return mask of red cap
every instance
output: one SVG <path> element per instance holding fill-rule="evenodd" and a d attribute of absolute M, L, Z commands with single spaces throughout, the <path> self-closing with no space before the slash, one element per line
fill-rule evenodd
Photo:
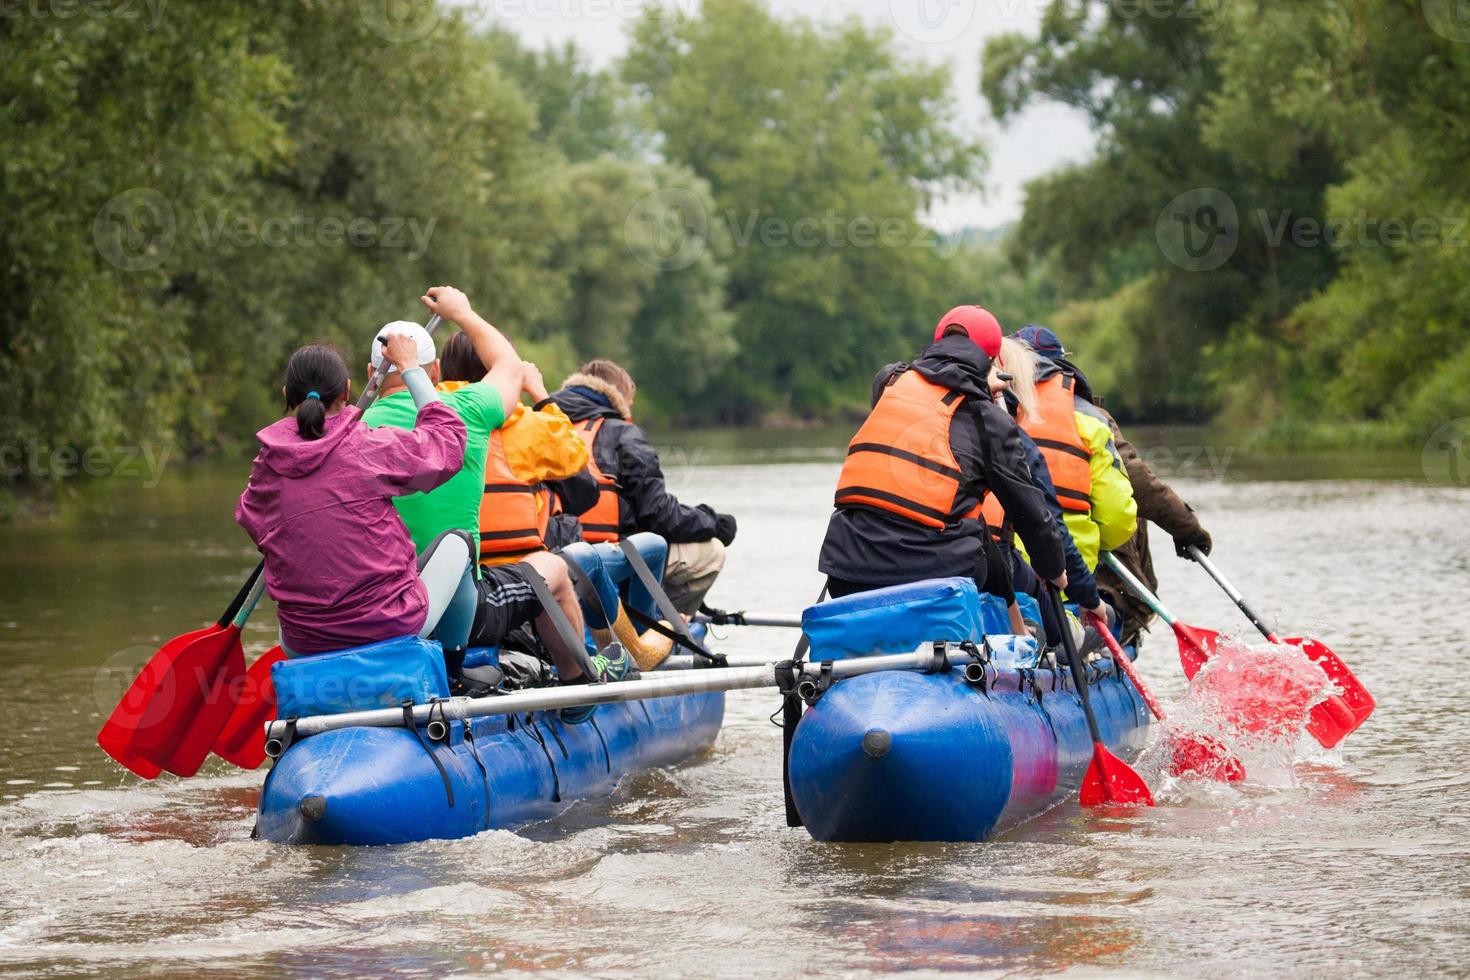
<path fill-rule="evenodd" d="M 938 341 L 952 324 L 963 328 L 971 341 L 984 350 L 987 355 L 993 358 L 999 355 L 1002 342 L 1002 329 L 996 317 L 988 311 L 976 305 L 962 305 L 953 309 L 940 319 L 936 327 L 934 340 Z"/>

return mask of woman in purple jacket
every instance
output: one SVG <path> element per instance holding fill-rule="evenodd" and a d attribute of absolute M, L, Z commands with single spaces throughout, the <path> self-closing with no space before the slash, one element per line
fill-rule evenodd
<path fill-rule="evenodd" d="M 437 636 L 449 659 L 463 654 L 474 612 L 473 546 L 464 533 L 447 532 L 418 555 L 390 498 L 433 490 L 461 469 L 467 431 L 456 413 L 441 403 L 419 361 L 415 340 L 405 333 L 391 333 L 386 340 L 385 357 L 400 370 L 419 412 L 414 429 L 369 428 L 360 421 L 361 411 L 350 405 L 351 385 L 344 359 L 332 348 L 313 345 L 296 350 L 287 365 L 283 393 L 289 415 L 257 433 L 261 448 L 234 515 L 265 558 L 267 591 L 277 604 L 283 648 L 290 657 L 329 652 L 406 635 Z"/>

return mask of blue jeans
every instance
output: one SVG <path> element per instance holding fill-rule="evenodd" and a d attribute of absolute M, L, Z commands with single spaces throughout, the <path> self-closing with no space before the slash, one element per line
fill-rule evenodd
<path fill-rule="evenodd" d="M 605 543 L 595 545 L 576 541 L 560 551 L 563 557 L 576 563 L 591 580 L 608 612 L 615 614 L 620 598 L 620 586 L 628 582 L 628 605 L 651 617 L 657 617 L 657 605 L 633 573 L 632 567 L 618 545 Z M 660 535 L 641 531 L 628 538 L 647 564 L 656 579 L 661 581 L 667 558 L 668 545 Z M 610 628 L 601 609 L 584 608 L 588 625 L 600 629 Z"/>

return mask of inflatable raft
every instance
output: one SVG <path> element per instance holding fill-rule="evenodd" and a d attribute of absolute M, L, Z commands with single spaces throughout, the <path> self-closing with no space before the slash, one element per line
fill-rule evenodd
<path fill-rule="evenodd" d="M 912 649 L 927 640 L 961 645 L 975 655 L 965 670 L 951 648 L 950 667 L 940 673 L 882 672 L 834 682 L 803 715 L 792 740 L 788 763 L 792 802 L 812 837 L 825 841 L 980 841 L 1023 822 L 1076 795 L 1093 753 L 1080 700 L 1068 671 L 1009 667 L 982 637 L 1006 632 L 1004 609 L 985 604 L 967 579 L 945 579 L 865 593 L 811 607 L 802 618 L 815 661 Z M 1091 700 L 1107 747 L 1124 760 L 1135 759 L 1147 740 L 1149 713 L 1142 697 L 1108 659 L 1088 669 Z"/>
<path fill-rule="evenodd" d="M 566 724 L 553 712 L 447 721 L 440 725 L 349 728 L 325 732 L 286 745 L 266 778 L 258 808 L 256 835 L 263 840 L 287 844 L 376 845 L 466 837 L 488 829 L 508 828 L 555 815 L 576 799 L 605 795 L 629 772 L 684 761 L 711 748 L 723 721 L 724 694 L 707 693 L 635 703 L 603 705 L 586 723 Z M 448 695 L 440 647 L 415 638 L 403 638 L 368 647 L 277 664 L 273 674 L 281 719 L 400 705 L 405 701 L 423 704 Z"/>

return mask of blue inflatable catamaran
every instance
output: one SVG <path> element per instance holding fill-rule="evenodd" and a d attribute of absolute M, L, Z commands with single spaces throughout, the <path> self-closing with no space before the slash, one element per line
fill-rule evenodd
<path fill-rule="evenodd" d="M 682 762 L 711 748 L 723 721 L 725 695 L 718 692 L 604 705 L 587 722 L 566 725 L 555 710 L 392 726 L 344 727 L 292 741 L 293 719 L 412 704 L 445 704 L 449 689 L 439 645 L 410 637 L 334 654 L 282 662 L 272 670 L 285 743 L 270 746 L 278 756 L 261 792 L 256 829 L 259 838 L 279 843 L 373 845 L 469 836 L 488 829 L 511 828 L 554 815 L 575 799 L 607 794 L 628 772 Z"/>
<path fill-rule="evenodd" d="M 822 841 L 982 840 L 1041 813 L 1076 793 L 1091 760 L 1093 747 L 1070 672 L 1036 667 L 1025 644 L 1008 635 L 1004 609 L 978 594 L 969 579 L 942 579 L 864 593 L 810 607 L 801 620 L 811 651 L 803 662 L 658 671 L 639 680 L 572 689 L 539 689 L 503 697 L 450 699 L 438 646 L 411 638 L 275 666 L 280 719 L 271 726 L 275 763 L 262 792 L 256 832 L 264 839 L 283 843 L 382 844 L 464 836 L 552 816 L 573 799 L 608 793 L 627 772 L 686 761 L 712 746 L 723 719 L 725 690 L 780 688 L 786 701 L 788 818 Z M 1108 659 L 1085 671 L 1105 744 L 1120 757 L 1134 758 L 1146 742 L 1149 714 L 1142 697 Z M 593 698 L 601 705 L 587 723 L 563 724 L 554 708 Z"/>
<path fill-rule="evenodd" d="M 954 578 L 865 592 L 808 608 L 802 625 L 811 642 L 811 660 L 838 662 L 932 643 L 941 653 L 932 672 L 888 671 L 862 674 L 833 683 L 806 711 L 790 740 L 787 777 L 793 813 L 818 841 L 978 841 L 1023 822 L 1074 796 L 1092 759 L 1092 742 L 1070 672 L 1023 666 L 1031 658 L 1014 656 L 1005 609 L 995 597 L 978 595 L 971 580 Z M 1146 742 L 1150 715 L 1142 697 L 1108 659 L 1086 670 L 1092 702 L 1106 745 L 1121 757 L 1134 758 Z"/>

